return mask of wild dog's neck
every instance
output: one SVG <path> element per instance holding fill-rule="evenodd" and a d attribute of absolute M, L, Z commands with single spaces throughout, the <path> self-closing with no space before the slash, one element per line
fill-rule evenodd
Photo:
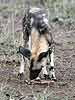
<path fill-rule="evenodd" d="M 37 30 L 36 28 L 32 28 L 31 35 L 31 46 L 32 58 L 35 58 L 36 59 L 39 55 L 41 52 L 46 52 L 48 49 L 48 44 L 44 34 L 41 35 Z"/>

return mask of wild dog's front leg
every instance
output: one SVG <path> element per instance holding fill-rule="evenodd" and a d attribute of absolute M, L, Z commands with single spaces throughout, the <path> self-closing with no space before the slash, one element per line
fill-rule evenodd
<path fill-rule="evenodd" d="M 42 67 L 42 71 L 43 75 L 48 75 L 47 69 L 46 68 L 46 62 L 47 62 L 46 58 L 43 58 Z"/>
<path fill-rule="evenodd" d="M 50 55 L 51 60 L 50 65 L 51 66 L 49 70 L 50 70 L 50 77 L 51 79 L 56 81 L 56 79 L 54 67 L 54 54 L 53 49 Z"/>
<path fill-rule="evenodd" d="M 54 52 L 52 51 L 50 55 L 51 60 L 50 65 L 54 67 Z"/>
<path fill-rule="evenodd" d="M 20 56 L 20 65 L 18 77 L 19 79 L 23 79 L 24 77 L 24 71 L 25 59 L 23 53 L 23 49 L 21 54 L 21 50 L 19 50 Z M 22 49 L 24 47 L 27 47 L 28 38 L 26 39 L 27 35 L 26 37 L 26 33 L 25 36 L 23 32 L 24 37 L 23 35 L 23 39 L 25 39 L 27 40 L 23 40 L 22 47 L 23 45 Z M 20 49 L 22 48 L 20 46 L 19 49 Z"/>
<path fill-rule="evenodd" d="M 42 61 L 43 59 L 42 64 L 42 69 L 41 73 L 42 71 L 41 76 L 42 74 L 41 78 L 48 79 L 48 75 L 47 66 L 47 58 L 43 58 Z"/>
<path fill-rule="evenodd" d="M 25 60 L 22 54 L 21 56 L 21 60 L 20 65 L 19 74 L 18 75 L 19 79 L 23 79 L 24 77 L 24 70 Z"/>
<path fill-rule="evenodd" d="M 24 73 L 24 62 L 25 64 L 24 60 L 25 62 L 23 55 L 20 56 L 22 56 L 21 59 L 20 71 L 19 69 L 20 74 Z"/>

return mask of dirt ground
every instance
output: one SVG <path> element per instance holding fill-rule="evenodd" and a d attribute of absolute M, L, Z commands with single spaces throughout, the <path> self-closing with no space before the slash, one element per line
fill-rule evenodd
<path fill-rule="evenodd" d="M 55 68 L 56 72 L 57 82 L 54 83 L 49 86 L 45 85 L 27 85 L 24 80 L 19 80 L 17 76 L 18 75 L 19 65 L 19 61 L 15 59 L 14 61 L 14 57 L 6 55 L 0 55 L 0 100 L 11 100 L 8 98 L 11 98 L 13 100 L 75 100 L 75 22 L 73 21 L 58 21 L 56 22 L 52 22 L 51 25 L 51 32 L 52 30 L 54 40 L 56 44 L 55 45 Z"/>

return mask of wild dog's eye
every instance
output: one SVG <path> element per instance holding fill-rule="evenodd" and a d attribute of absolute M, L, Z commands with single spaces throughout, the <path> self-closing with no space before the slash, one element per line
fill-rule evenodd
<path fill-rule="evenodd" d="M 37 61 L 40 62 L 42 59 L 43 58 L 47 57 L 48 53 L 48 51 L 46 52 L 42 52 L 39 56 Z"/>

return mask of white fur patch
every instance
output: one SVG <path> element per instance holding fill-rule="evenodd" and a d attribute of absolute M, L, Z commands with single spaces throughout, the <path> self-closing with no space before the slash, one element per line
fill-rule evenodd
<path fill-rule="evenodd" d="M 50 76 L 52 77 L 52 75 L 54 79 L 56 79 L 55 72 L 55 70 L 53 68 L 50 72 Z"/>
<path fill-rule="evenodd" d="M 45 16 L 43 19 L 43 21 L 47 24 L 48 24 L 48 20 Z"/>
<path fill-rule="evenodd" d="M 31 26 L 33 24 L 34 20 L 34 18 L 31 18 Z"/>
<path fill-rule="evenodd" d="M 48 75 L 48 73 L 46 67 L 47 59 L 45 58 L 43 58 L 41 62 L 42 67 L 43 65 L 42 72 L 43 74 Z"/>
<path fill-rule="evenodd" d="M 52 51 L 51 56 L 51 63 L 50 61 L 51 66 L 54 66 L 54 53 Z"/>
<path fill-rule="evenodd" d="M 32 39 L 30 38 L 32 38 L 30 34 L 28 44 L 28 48 L 31 52 L 32 46 Z"/>
<path fill-rule="evenodd" d="M 23 73 L 24 73 L 24 64 L 25 64 L 23 56 L 22 56 L 21 60 L 20 71 L 18 72 Z"/>
<path fill-rule="evenodd" d="M 48 73 L 45 65 L 42 69 L 43 76 L 44 74 L 47 75 L 48 75 Z"/>

